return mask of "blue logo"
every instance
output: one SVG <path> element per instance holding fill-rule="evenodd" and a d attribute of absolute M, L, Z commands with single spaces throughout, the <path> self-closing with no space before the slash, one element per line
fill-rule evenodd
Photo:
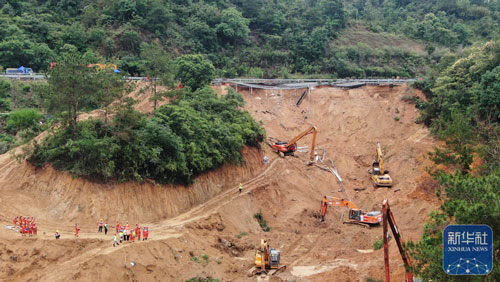
<path fill-rule="evenodd" d="M 449 225 L 444 229 L 443 236 L 443 268 L 446 273 L 452 275 L 485 275 L 491 272 L 493 265 L 493 233 L 491 228 L 486 225 Z"/>

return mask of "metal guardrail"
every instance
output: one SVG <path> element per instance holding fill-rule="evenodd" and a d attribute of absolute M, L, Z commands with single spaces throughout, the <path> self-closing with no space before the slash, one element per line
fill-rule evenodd
<path fill-rule="evenodd" d="M 211 83 L 216 85 L 226 83 L 258 84 L 269 85 L 278 85 L 276 84 L 286 85 L 302 83 L 309 84 L 315 83 L 319 85 L 331 84 L 332 85 L 346 83 L 364 83 L 374 85 L 387 84 L 408 83 L 413 82 L 417 79 L 412 78 L 406 79 L 378 78 L 347 79 L 265 79 L 243 78 L 230 79 L 220 78 L 216 78 Z M 46 78 L 45 74 L 34 73 L 32 74 L 0 74 L 0 77 L 19 80 L 45 80 Z M 152 79 L 147 77 L 123 77 L 127 80 L 138 81 Z"/>
<path fill-rule="evenodd" d="M 39 74 L 0 74 L 0 77 L 2 77 L 15 80 L 43 80 L 47 79 L 45 74 L 41 74 L 37 73 Z M 124 77 L 124 79 L 128 80 L 137 81 L 146 80 L 150 80 L 150 78 L 144 77 Z"/>
<path fill-rule="evenodd" d="M 354 88 L 366 85 L 385 85 L 410 83 L 415 81 L 417 79 L 402 79 L 384 78 L 386 79 L 376 78 L 350 79 L 252 79 L 241 78 L 237 79 L 216 79 L 212 81 L 212 85 L 231 84 L 238 86 L 255 89 L 281 90 L 292 89 L 301 89 L 312 88 L 318 86 L 332 86 L 342 88 Z"/>
<path fill-rule="evenodd" d="M 358 82 L 370 84 L 379 84 L 400 83 L 404 83 L 413 82 L 417 79 L 412 78 L 404 79 L 380 78 L 373 78 L 351 79 L 259 79 L 243 78 L 231 79 L 217 78 L 212 81 L 213 84 L 219 84 L 232 82 L 235 83 L 240 83 L 263 84 L 279 84 L 302 83 L 333 83 L 333 84 L 354 82 Z"/>

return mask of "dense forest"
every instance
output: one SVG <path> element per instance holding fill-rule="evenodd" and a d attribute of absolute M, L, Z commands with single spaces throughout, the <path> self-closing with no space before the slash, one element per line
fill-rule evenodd
<path fill-rule="evenodd" d="M 425 225 L 423 237 L 420 241 L 408 245 L 412 256 L 416 262 L 415 273 L 426 281 L 498 281 L 500 277 L 499 263 L 500 259 L 500 240 L 498 236 L 494 236 L 494 266 L 489 276 L 471 276 L 465 277 L 448 275 L 443 271 L 442 262 L 443 229 L 449 224 L 488 224 L 496 235 L 500 232 L 500 147 L 500 41 L 492 41 L 466 50 L 457 58 L 449 58 L 436 67 L 425 80 L 417 82 L 415 86 L 423 89 L 428 101 L 414 100 L 422 111 L 419 121 L 428 124 L 435 135 L 447 144 L 437 149 L 429 156 L 437 165 L 429 170 L 438 182 L 437 195 L 442 201 L 441 208 L 431 214 L 429 222 Z"/>
<path fill-rule="evenodd" d="M 204 54 L 215 66 L 219 77 L 249 76 L 256 77 L 285 77 L 295 74 L 322 74 L 328 77 L 399 76 L 412 77 L 426 72 L 426 66 L 435 64 L 444 54 L 460 52 L 462 48 L 475 42 L 495 39 L 499 34 L 500 5 L 498 0 L 426 0 L 420 1 L 398 0 L 259 0 L 252 1 L 230 0 L 183 1 L 166 0 L 28 1 L 0 0 L 0 65 L 4 68 L 23 65 L 43 73 L 62 51 L 75 50 L 84 53 L 90 61 L 118 63 L 120 69 L 132 75 L 144 75 L 144 65 L 148 61 L 143 54 L 148 44 L 157 43 L 174 58 L 184 54 Z"/>

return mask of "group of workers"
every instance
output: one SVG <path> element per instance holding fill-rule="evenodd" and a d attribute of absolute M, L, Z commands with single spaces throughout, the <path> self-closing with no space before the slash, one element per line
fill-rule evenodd
<path fill-rule="evenodd" d="M 114 246 L 118 245 L 124 241 L 129 241 L 134 242 L 137 237 L 138 242 L 139 241 L 141 240 L 141 228 L 137 223 L 135 227 L 136 228 L 131 228 L 128 223 L 128 222 L 124 225 L 122 226 L 118 221 L 116 224 L 116 233 L 114 234 L 113 241 L 113 246 Z M 147 227 L 143 227 L 142 230 L 142 240 L 147 240 L 149 236 L 149 228 Z"/>
<path fill-rule="evenodd" d="M 141 239 L 141 228 L 137 223 L 135 228 L 130 228 L 128 222 L 122 226 L 117 221 L 116 228 L 116 232 L 113 238 L 113 246 L 118 245 L 124 241 L 130 241 L 134 242 L 136 238 L 140 241 Z M 108 229 L 108 225 L 107 221 L 105 222 L 101 219 L 98 224 L 98 232 L 104 232 L 107 236 Z M 142 240 L 147 240 L 149 236 L 149 227 L 142 227 Z M 77 223 L 75 225 L 75 237 L 79 237 L 79 233 L 80 229 Z M 61 235 L 58 229 L 55 234 L 55 238 L 58 239 L 62 236 Z"/>
<path fill-rule="evenodd" d="M 37 226 L 34 217 L 30 217 L 16 216 L 13 220 L 13 226 L 15 227 L 19 226 L 19 229 L 22 236 L 24 236 L 28 235 L 29 237 L 36 236 L 37 236 Z"/>

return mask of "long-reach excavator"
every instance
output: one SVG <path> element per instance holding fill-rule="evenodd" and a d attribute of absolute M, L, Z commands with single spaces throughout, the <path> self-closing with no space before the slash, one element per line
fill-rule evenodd
<path fill-rule="evenodd" d="M 348 200 L 340 198 L 335 198 L 327 196 L 324 196 L 322 200 L 321 207 L 321 217 L 323 222 L 327 211 L 328 206 L 344 206 L 348 208 L 348 214 L 349 220 L 342 223 L 346 224 L 357 224 L 369 228 L 374 225 L 378 225 L 382 220 L 382 214 L 378 211 L 364 212 L 357 208 L 354 203 Z"/>
<path fill-rule="evenodd" d="M 389 171 L 385 170 L 384 169 L 383 155 L 380 143 L 378 143 L 377 148 L 377 159 L 374 163 L 373 161 L 372 172 L 372 179 L 374 183 L 376 186 L 385 187 L 392 187 L 392 180 L 389 174 Z"/>
<path fill-rule="evenodd" d="M 280 266 L 280 251 L 276 249 L 269 247 L 267 240 L 261 238 L 261 246 L 256 250 L 255 259 L 255 266 L 249 271 L 248 275 L 251 276 L 257 274 L 268 274 L 273 275 L 280 271 L 284 270 L 287 266 Z"/>
<path fill-rule="evenodd" d="M 279 141 L 272 145 L 272 149 L 276 150 L 279 155 L 282 156 L 293 155 L 297 148 L 297 142 L 302 138 L 307 135 L 312 133 L 313 134 L 313 138 L 312 143 L 310 154 L 310 158 L 311 162 L 314 159 L 316 138 L 318 131 L 317 127 L 313 126 L 311 126 L 306 130 L 301 133 L 297 136 L 288 142 L 286 141 Z"/>
<path fill-rule="evenodd" d="M 398 247 L 400 253 L 404 263 L 406 275 L 407 279 L 406 282 L 413 282 L 413 276 L 411 268 L 412 268 L 410 258 L 406 251 L 403 247 L 403 241 L 402 236 L 397 226 L 391 210 L 387 199 L 385 199 L 382 204 L 383 226 L 384 250 L 385 272 L 385 281 L 388 282 L 390 281 L 389 263 L 389 237 L 388 224 L 391 229 Z"/>

